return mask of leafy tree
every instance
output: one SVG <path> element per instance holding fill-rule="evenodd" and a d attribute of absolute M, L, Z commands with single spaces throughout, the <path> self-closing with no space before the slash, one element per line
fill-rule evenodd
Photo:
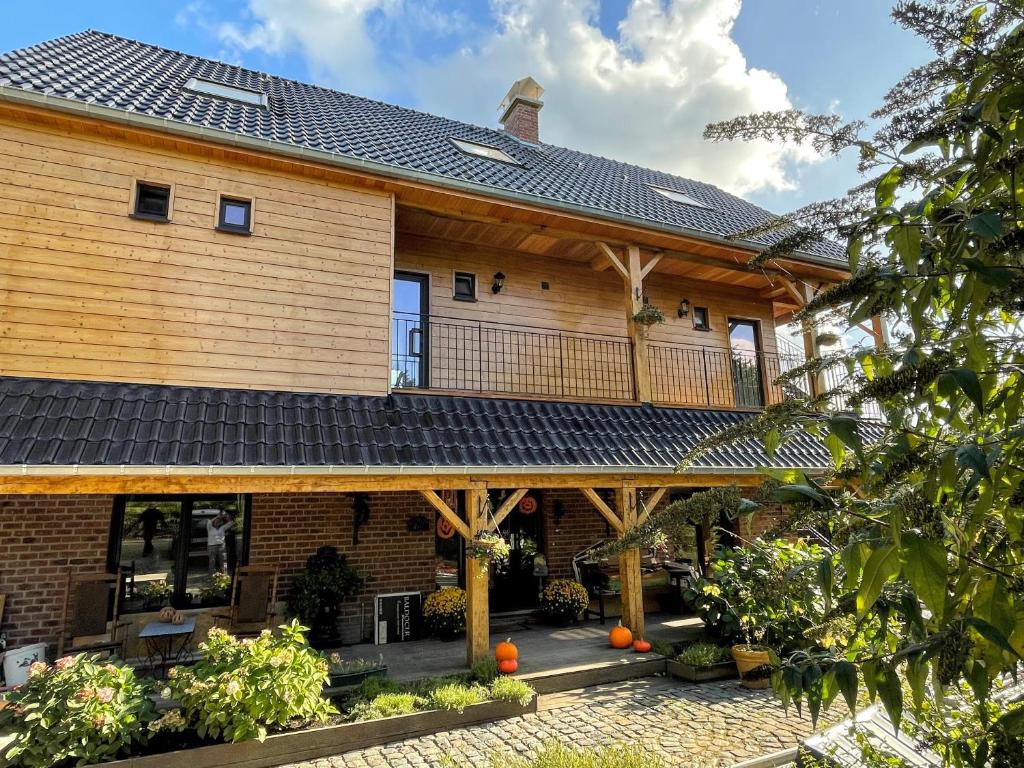
<path fill-rule="evenodd" d="M 893 11 L 895 21 L 930 43 L 935 58 L 897 82 L 868 123 L 793 111 L 752 115 L 707 127 L 711 140 L 760 139 L 807 142 L 826 154 L 855 149 L 867 181 L 840 199 L 814 204 L 742 236 L 775 233 L 774 243 L 753 261 L 781 268 L 778 261 L 825 235 L 845 243 L 852 277 L 819 293 L 798 315 L 806 323 L 843 322 L 850 328 L 880 314 L 898 320 L 889 346 L 837 353 L 786 374 L 790 379 L 842 364 L 850 373 L 833 389 L 814 397 L 792 398 L 690 452 L 687 461 L 721 442 L 759 436 L 771 449 L 801 430 L 821 436 L 835 464 L 826 478 L 779 474 L 776 499 L 812 504 L 842 550 L 836 565 L 824 560 L 818 578 L 841 585 L 847 594 L 833 608 L 853 625 L 846 647 L 817 647 L 788 656 L 774 677 L 783 699 L 807 702 L 813 714 L 841 695 L 853 706 L 859 691 L 880 699 L 897 726 L 906 707 L 934 726 L 951 713 L 946 695 L 955 689 L 972 709 L 970 724 L 938 730 L 935 747 L 954 764 L 1010 765 L 1024 749 L 1024 707 L 992 706 L 1000 678 L 1017 670 L 1024 647 L 1024 346 L 1020 314 L 1024 307 L 1024 46 L 1022 0 L 971 3 L 958 0 L 900 2 Z M 878 402 L 885 420 L 873 423 L 861 409 L 866 402 Z"/>

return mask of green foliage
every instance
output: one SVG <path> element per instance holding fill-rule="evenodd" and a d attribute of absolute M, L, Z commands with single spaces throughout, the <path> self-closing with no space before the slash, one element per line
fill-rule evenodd
<path fill-rule="evenodd" d="M 456 683 L 450 683 L 435 687 L 430 693 L 429 701 L 431 708 L 443 710 L 451 710 L 462 713 L 467 706 L 482 703 L 488 700 L 488 690 L 478 685 L 467 685 Z"/>
<path fill-rule="evenodd" d="M 490 697 L 498 701 L 515 702 L 522 706 L 528 705 L 535 695 L 534 689 L 526 682 L 516 678 L 505 676 L 498 676 L 490 683 Z"/>
<path fill-rule="evenodd" d="M 552 741 L 544 744 L 534 757 L 513 756 L 504 754 L 492 756 L 491 768 L 665 768 L 666 764 L 660 756 L 637 745 L 614 745 L 591 748 L 574 748 Z"/>
<path fill-rule="evenodd" d="M 320 638 L 328 638 L 336 635 L 338 615 L 343 601 L 358 594 L 365 586 L 365 579 L 348 565 L 346 556 L 337 552 L 334 547 L 323 546 L 308 558 L 305 569 L 295 576 L 290 592 L 288 605 L 291 615 L 296 616 L 304 624 L 311 627 L 314 635 Z"/>
<path fill-rule="evenodd" d="M 996 680 L 1017 669 L 1024 651 L 1024 344 L 1020 317 L 1024 307 L 1024 6 L 1020 1 L 973 4 L 960 0 L 907 0 L 893 10 L 894 20 L 928 42 L 936 57 L 895 84 L 876 114 L 878 129 L 869 137 L 863 122 L 797 112 L 763 113 L 708 127 L 712 139 L 760 139 L 808 142 L 824 153 L 856 148 L 869 181 L 842 200 L 814 204 L 759 229 L 790 233 L 757 259 L 764 263 L 829 234 L 845 242 L 852 278 L 820 292 L 799 315 L 812 325 L 826 319 L 853 327 L 878 314 L 896 320 L 888 346 L 854 348 L 789 376 L 837 364 L 847 371 L 834 389 L 816 398 L 794 398 L 698 447 L 696 454 L 751 435 L 811 433 L 822 437 L 833 455 L 832 481 L 855 487 L 856 493 L 832 494 L 804 475 L 775 490 L 779 500 L 799 498 L 818 507 L 842 549 L 839 562 L 822 568 L 817 582 L 838 584 L 841 594 L 827 620 L 847 622 L 845 646 L 809 645 L 787 659 L 773 680 L 782 699 L 807 703 L 813 717 L 840 694 L 852 701 L 861 690 L 882 703 L 897 725 L 907 707 L 942 731 L 945 760 L 960 765 L 982 765 L 1019 734 L 993 731 L 986 708 Z M 944 694 L 960 685 L 970 689 L 978 732 L 969 737 L 943 728 L 952 706 Z M 885 419 L 868 424 L 862 405 L 875 400 Z M 789 238 L 799 226 L 803 238 Z"/>
<path fill-rule="evenodd" d="M 395 681 L 387 677 L 372 677 L 364 680 L 358 687 L 355 695 L 360 699 L 371 701 L 382 693 L 395 693 L 401 691 L 401 686 Z"/>
<path fill-rule="evenodd" d="M 716 645 L 708 643 L 695 643 L 682 649 L 675 657 L 676 661 L 696 667 L 705 667 L 732 660 L 730 647 Z"/>
<path fill-rule="evenodd" d="M 59 659 L 53 666 L 38 661 L 30 668 L 27 682 L 17 690 L 6 695 L 9 705 L 0 711 L 0 727 L 13 726 L 15 732 L 13 740 L 4 752 L 5 763 L 30 768 L 43 768 L 60 764 L 85 765 L 114 759 L 128 754 L 148 740 L 147 724 L 157 718 L 149 695 L 151 682 L 138 680 L 132 668 L 111 663 L 101 663 L 98 656 L 78 655 Z"/>
<path fill-rule="evenodd" d="M 356 707 L 353 711 L 354 719 L 363 721 L 410 714 L 427 708 L 427 700 L 408 692 L 385 692 L 377 695 L 369 702 Z"/>
<path fill-rule="evenodd" d="M 275 637 L 266 631 L 254 639 L 239 640 L 217 628 L 211 629 L 200 648 L 204 657 L 190 668 L 176 667 L 169 670 L 169 695 L 180 702 L 185 716 L 201 737 L 220 738 L 235 742 L 253 738 L 265 739 L 268 728 L 285 726 L 294 722 L 324 721 L 336 711 L 321 693 L 328 678 L 327 662 L 307 645 L 303 627 L 294 621 L 281 627 L 281 637 Z"/>
<path fill-rule="evenodd" d="M 473 664 L 470 676 L 472 681 L 486 685 L 490 685 L 493 681 L 499 677 L 499 673 L 497 661 L 492 658 L 487 658 Z"/>
<path fill-rule="evenodd" d="M 742 638 L 749 644 L 766 643 L 776 648 L 805 648 L 811 628 L 822 627 L 833 594 L 824 590 L 818 579 L 822 562 L 831 562 L 831 556 L 819 546 L 800 541 L 792 543 L 781 540 L 756 540 L 748 547 L 725 551 L 710 564 L 710 579 L 699 579 L 686 595 L 712 635 L 724 641 L 735 642 Z"/>
<path fill-rule="evenodd" d="M 632 317 L 633 322 L 639 326 L 644 327 L 664 323 L 666 319 L 664 314 L 660 308 L 652 305 L 645 305 L 636 313 Z"/>

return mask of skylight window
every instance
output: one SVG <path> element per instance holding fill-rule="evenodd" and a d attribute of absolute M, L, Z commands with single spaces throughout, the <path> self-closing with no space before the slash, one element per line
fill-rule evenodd
<path fill-rule="evenodd" d="M 685 194 L 675 190 L 652 185 L 648 185 L 653 191 L 672 201 L 700 208 L 710 208 L 707 205 Z"/>
<path fill-rule="evenodd" d="M 461 150 L 469 154 L 489 159 L 512 164 L 520 165 L 520 163 L 502 150 L 492 146 L 477 143 L 462 139 L 452 138 L 452 143 Z"/>
<path fill-rule="evenodd" d="M 200 79 L 192 77 L 186 84 L 185 89 L 215 97 L 262 107 L 266 107 L 268 103 L 267 95 L 263 93 L 246 89 Z"/>

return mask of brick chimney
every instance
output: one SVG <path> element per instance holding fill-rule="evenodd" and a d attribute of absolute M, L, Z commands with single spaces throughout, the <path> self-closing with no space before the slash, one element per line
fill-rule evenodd
<path fill-rule="evenodd" d="M 505 131 L 512 135 L 529 142 L 539 143 L 539 112 L 544 105 L 540 99 L 545 89 L 529 76 L 515 82 L 509 90 L 499 107 L 502 114 L 499 120 Z"/>

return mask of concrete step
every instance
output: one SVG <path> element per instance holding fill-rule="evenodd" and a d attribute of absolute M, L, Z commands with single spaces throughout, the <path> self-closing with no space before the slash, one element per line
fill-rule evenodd
<path fill-rule="evenodd" d="M 622 681 L 665 673 L 667 661 L 664 657 L 653 654 L 637 654 L 635 658 L 627 661 L 620 660 L 554 668 L 515 676 L 531 684 L 539 694 L 548 694 Z"/>

